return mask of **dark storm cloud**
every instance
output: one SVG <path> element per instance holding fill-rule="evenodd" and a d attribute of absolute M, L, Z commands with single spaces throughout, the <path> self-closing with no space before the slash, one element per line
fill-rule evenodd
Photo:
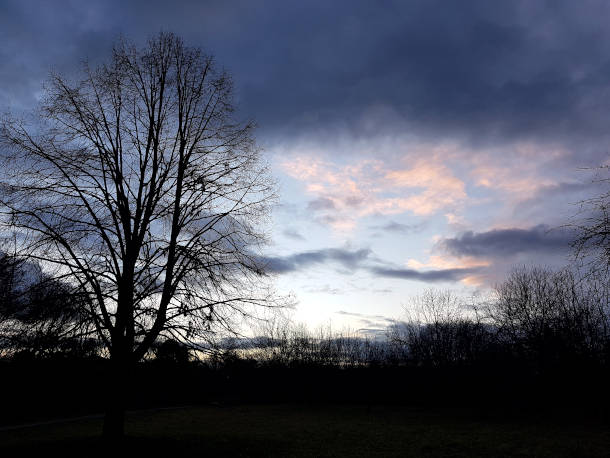
<path fill-rule="evenodd" d="M 86 59 L 94 65 L 110 54 L 112 43 L 118 38 L 121 28 L 115 21 L 108 19 L 114 17 L 112 5 L 101 2 L 43 2 L 23 2 L 10 0 L 0 3 L 0 39 L 2 44 L 0 48 L 0 112 L 9 108 L 13 110 L 30 109 L 34 107 L 44 82 L 52 70 L 69 75 L 81 68 Z"/>
<path fill-rule="evenodd" d="M 535 1 L 491 2 L 484 0 L 466 0 L 458 2 L 420 1 L 260 1 L 182 1 L 177 4 L 159 1 L 101 1 L 93 2 L 4 2 L 0 7 L 1 52 L 0 103 L 33 104 L 33 94 L 51 66 L 65 71 L 87 56 L 93 61 L 108 55 L 110 46 L 120 32 L 138 42 L 161 29 L 174 31 L 184 37 L 187 43 L 208 48 L 235 76 L 243 114 L 257 118 L 264 134 L 282 136 L 314 130 L 346 129 L 353 135 L 364 135 L 411 126 L 446 135 L 460 134 L 472 138 L 511 138 L 531 135 L 572 136 L 605 133 L 610 96 L 606 89 L 610 80 L 610 4 L 602 1 Z"/>
<path fill-rule="evenodd" d="M 466 232 L 455 238 L 448 238 L 439 242 L 439 247 L 450 254 L 458 257 L 467 256 L 501 258 L 523 253 L 535 254 L 540 253 L 546 253 L 551 254 L 564 253 L 568 250 L 574 235 L 565 229 L 552 229 L 545 225 L 539 225 L 528 229 L 501 229 L 478 233 L 470 231 Z"/>

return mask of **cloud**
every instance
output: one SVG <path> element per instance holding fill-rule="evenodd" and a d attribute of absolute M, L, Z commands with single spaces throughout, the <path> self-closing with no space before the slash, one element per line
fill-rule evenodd
<path fill-rule="evenodd" d="M 527 199 L 542 188 L 556 186 L 555 179 L 552 175 L 554 169 L 553 164 L 569 154 L 567 150 L 561 148 L 527 142 L 525 143 L 517 143 L 510 146 L 510 152 L 504 154 L 500 151 L 489 151 L 485 154 L 474 154 L 469 157 L 470 168 L 470 175 L 473 184 L 494 191 L 502 192 L 512 202 Z"/>
<path fill-rule="evenodd" d="M 426 227 L 426 223 L 410 224 L 404 224 L 393 221 L 389 221 L 388 223 L 379 225 L 372 225 L 368 228 L 375 231 L 382 231 L 390 233 L 401 234 L 411 234 L 420 232 Z"/>
<path fill-rule="evenodd" d="M 312 156 L 299 155 L 289 160 L 284 160 L 281 165 L 284 171 L 290 176 L 304 183 L 307 192 L 317 197 L 308 203 L 308 209 L 319 214 L 316 219 L 338 230 L 352 230 L 360 219 L 372 215 L 391 215 L 409 212 L 415 215 L 426 216 L 448 209 L 453 210 L 461 205 L 467 198 L 465 183 L 455 176 L 449 167 L 436 156 L 421 158 L 411 161 L 412 154 L 406 156 L 396 164 L 386 164 L 377 160 L 358 160 L 343 164 L 334 163 Z M 438 151 L 426 151 L 436 155 Z"/>
<path fill-rule="evenodd" d="M 305 241 L 306 239 L 296 230 L 292 228 L 287 228 L 282 231 L 283 235 L 291 239 L 299 241 Z"/>
<path fill-rule="evenodd" d="M 454 175 L 447 165 L 438 160 L 427 158 L 417 160 L 413 166 L 408 168 L 388 171 L 383 178 L 398 189 L 420 188 L 422 191 L 404 198 L 393 199 L 393 203 L 404 210 L 409 210 L 418 215 L 430 215 L 444 208 L 449 208 L 466 199 L 465 183 Z"/>
<path fill-rule="evenodd" d="M 610 5 L 602 0 L 505 2 L 500 5 L 483 0 L 465 0 L 453 5 L 442 5 L 442 15 L 437 1 L 391 1 L 382 8 L 365 0 L 329 2 L 314 0 L 296 5 L 291 2 L 264 0 L 254 5 L 246 1 L 204 2 L 185 0 L 178 9 L 161 0 L 123 2 L 116 0 L 91 0 L 84 6 L 76 2 L 3 2 L 0 11 L 3 71 L 0 75 L 0 100 L 30 101 L 50 68 L 76 68 L 86 56 L 94 61 L 109 53 L 111 44 L 121 32 L 140 42 L 158 29 L 179 31 L 190 44 L 206 47 L 218 57 L 219 62 L 234 73 L 245 116 L 256 116 L 265 135 L 287 138 L 316 131 L 334 132 L 344 127 L 354 137 L 366 137 L 378 131 L 426 130 L 430 136 L 467 136 L 479 142 L 485 137 L 494 141 L 543 135 L 549 138 L 605 134 L 610 95 L 607 90 L 610 74 L 607 58 L 610 53 Z"/>
<path fill-rule="evenodd" d="M 295 9 L 275 2 L 271 15 L 251 15 L 251 23 L 240 20 L 244 34 L 255 35 L 257 30 L 264 30 L 259 55 L 265 55 L 264 64 L 256 62 L 254 56 L 244 56 L 244 67 L 249 64 L 257 77 L 250 87 L 246 98 L 248 105 L 262 107 L 262 119 L 265 124 L 298 132 L 319 128 L 345 126 L 355 135 L 366 136 L 381 129 L 400 129 L 407 125 L 437 133 L 452 135 L 466 134 L 474 138 L 511 138 L 535 135 L 562 136 L 606 129 L 598 115 L 609 107 L 607 90 L 610 73 L 607 66 L 609 6 L 602 1 L 568 2 L 509 2 L 493 6 L 483 0 L 466 0 L 454 5 L 443 5 L 440 15 L 438 2 L 407 1 L 390 3 L 383 8 L 358 0 L 349 2 L 349 14 L 344 14 L 347 2 L 326 3 L 313 1 Z M 279 42 L 285 45 L 275 50 L 271 44 Z"/>
<path fill-rule="evenodd" d="M 335 313 L 344 317 L 345 317 L 354 319 L 359 327 L 357 331 L 362 334 L 372 337 L 382 337 L 387 336 L 388 328 L 395 325 L 396 321 L 395 319 L 382 315 L 378 315 L 357 313 L 342 310 Z"/>
<path fill-rule="evenodd" d="M 341 310 L 336 312 L 337 314 L 354 317 L 363 319 L 372 320 L 379 320 L 383 321 L 394 322 L 395 320 L 389 317 L 382 315 L 375 315 L 352 312 Z"/>
<path fill-rule="evenodd" d="M 346 270 L 341 273 L 350 273 L 358 270 L 366 272 L 376 277 L 420 281 L 428 283 L 449 282 L 464 280 L 479 272 L 483 266 L 479 263 L 468 267 L 426 268 L 425 270 L 399 267 L 376 257 L 372 251 L 366 248 L 355 250 L 340 248 L 327 248 L 322 250 L 305 251 L 285 256 L 270 256 L 262 258 L 261 262 L 267 272 L 274 274 L 285 274 L 303 271 L 315 267 L 327 264 L 337 264 Z M 324 292 L 334 294 L 339 291 L 323 287 L 309 292 Z M 387 288 L 382 292 L 388 292 Z"/>
<path fill-rule="evenodd" d="M 327 264 L 338 264 L 349 272 L 360 270 L 367 272 L 375 277 L 420 281 L 429 283 L 442 282 L 449 282 L 463 280 L 480 271 L 481 264 L 465 267 L 455 267 L 420 270 L 411 268 L 403 268 L 377 258 L 370 249 L 353 250 L 338 248 L 328 248 L 319 250 L 307 251 L 284 256 L 262 258 L 261 262 L 268 273 L 284 274 L 307 270 L 312 267 Z"/>
<path fill-rule="evenodd" d="M 183 1 L 179 9 L 159 0 L 125 2 L 92 0 L 85 7 L 76 2 L 44 3 L 4 2 L 0 8 L 1 69 L 0 76 L 0 109 L 33 105 L 50 68 L 71 74 L 86 57 L 93 63 L 106 59 L 120 33 L 140 43 L 159 29 L 178 31 L 189 45 L 202 46 L 217 56 L 219 64 L 234 74 L 242 116 L 258 119 L 261 142 L 275 146 L 295 143 L 299 139 L 316 138 L 317 147 L 304 156 L 337 157 L 337 137 L 350 139 L 340 155 L 374 158 L 381 165 L 392 155 L 388 139 L 411 135 L 429 143 L 460 142 L 465 146 L 464 156 L 476 156 L 474 149 L 497 148 L 479 163 L 463 164 L 472 171 L 470 178 L 479 186 L 521 199 L 557 182 L 551 169 L 575 170 L 576 166 L 595 165 L 607 160 L 610 69 L 607 57 L 610 53 L 610 5 L 600 0 L 546 2 L 542 0 L 510 2 L 492 7 L 484 0 L 465 0 L 458 5 L 444 5 L 439 15 L 437 3 L 414 0 L 391 3 L 383 9 L 362 0 L 332 2 L 310 1 L 296 7 L 290 3 L 267 0 L 256 6 L 242 0 L 222 2 Z M 314 197 L 311 210 L 321 198 L 340 209 L 337 216 L 317 218 L 341 230 L 354 229 L 358 219 L 370 213 L 397 214 L 406 211 L 426 216 L 442 210 L 455 214 L 453 207 L 464 201 L 460 181 L 471 184 L 448 165 L 448 173 L 436 167 L 442 160 L 425 166 L 404 165 L 363 185 L 362 178 L 372 174 L 365 170 L 350 181 L 335 182 L 326 189 L 307 189 Z M 413 183 L 436 169 L 436 174 L 418 190 L 396 186 L 401 177 Z M 511 149 L 516 142 L 530 147 L 530 154 Z M 384 180 L 394 180 L 393 188 L 377 189 Z M 360 141 L 375 137 L 376 141 L 357 149 Z M 422 149 L 414 155 L 426 158 L 435 155 Z M 502 160 L 516 155 L 520 161 Z M 443 183 L 448 192 L 438 191 Z"/>
<path fill-rule="evenodd" d="M 359 267 L 363 261 L 370 257 L 372 253 L 369 249 L 352 250 L 335 248 L 324 249 L 302 252 L 282 257 L 267 257 L 262 259 L 262 262 L 268 272 L 281 274 L 303 270 L 312 266 L 331 262 L 336 263 L 349 270 L 353 270 Z"/>
<path fill-rule="evenodd" d="M 422 262 L 416 259 L 409 259 L 406 264 L 407 268 L 421 272 L 442 272 L 450 277 L 453 275 L 461 282 L 468 285 L 480 286 L 487 283 L 487 279 L 489 271 L 493 264 L 488 260 L 465 256 L 458 258 L 444 253 L 444 255 L 435 254 L 429 256 L 427 262 Z"/>
<path fill-rule="evenodd" d="M 456 278 L 469 285 L 478 286 L 491 286 L 502 281 L 515 265 L 541 265 L 563 267 L 569 262 L 570 247 L 574 234 L 564 227 L 552 228 L 547 225 L 542 224 L 527 228 L 501 228 L 484 231 L 465 231 L 454 237 L 439 238 L 431 250 L 437 254 L 429 256 L 429 262 L 423 263 L 411 258 L 406 265 L 419 271 L 423 269 L 443 269 L 450 277 L 453 269 Z"/>
<path fill-rule="evenodd" d="M 316 199 L 309 201 L 307 206 L 308 210 L 314 211 L 325 210 L 331 210 L 336 208 L 332 199 L 321 197 Z"/>
<path fill-rule="evenodd" d="M 596 183 L 587 180 L 593 180 L 592 174 L 586 172 L 579 175 L 583 182 L 569 181 L 560 181 L 548 186 L 541 186 L 536 192 L 515 204 L 511 217 L 513 221 L 517 220 L 524 222 L 539 220 L 543 217 L 545 221 L 558 226 L 563 225 L 581 210 L 579 203 L 602 193 L 603 189 Z"/>
<path fill-rule="evenodd" d="M 337 295 L 343 294 L 346 292 L 343 290 L 338 288 L 332 287 L 328 284 L 324 284 L 326 285 L 305 288 L 307 289 L 304 290 L 309 293 Z"/>
<path fill-rule="evenodd" d="M 447 238 L 437 246 L 463 262 L 448 266 L 376 266 L 392 278 L 423 278 L 421 274 L 459 278 L 464 269 L 480 269 L 465 259 L 483 258 L 497 264 L 518 255 L 533 260 L 567 250 L 562 236 L 533 225 L 539 222 L 555 225 L 560 206 L 577 200 L 589 189 L 571 181 L 578 167 L 598 165 L 608 160 L 610 85 L 610 4 L 602 0 L 493 2 L 478 0 L 443 3 L 417 0 L 391 1 L 382 7 L 364 0 L 289 2 L 265 0 L 255 5 L 247 1 L 205 2 L 185 0 L 178 9 L 161 0 L 91 0 L 85 5 L 71 1 L 49 4 L 11 1 L 0 3 L 0 60 L 0 110 L 32 106 L 40 96 L 40 88 L 50 68 L 70 75 L 86 57 L 94 64 L 110 55 L 112 42 L 122 33 L 140 43 L 159 29 L 180 32 L 188 45 L 201 46 L 216 55 L 219 64 L 233 74 L 241 110 L 237 116 L 259 121 L 258 141 L 279 154 L 310 138 L 307 148 L 284 156 L 285 172 L 301 182 L 309 196 L 308 217 L 342 231 L 353 230 L 362 218 L 406 214 L 428 217 L 443 213 L 451 223 L 474 230 Z M 271 269 L 282 273 L 327 263 L 345 264 L 330 252 L 319 250 L 269 259 Z M 380 222 L 378 230 L 409 233 L 410 228 Z M 293 221 L 298 212 L 294 205 L 283 204 L 283 215 Z M 349 269 L 371 267 L 372 260 L 351 263 Z M 301 233 L 286 231 L 283 235 L 298 241 Z"/>
<path fill-rule="evenodd" d="M 478 268 L 455 268 L 421 271 L 405 268 L 373 267 L 369 271 L 374 275 L 380 277 L 421 281 L 430 283 L 441 282 L 453 282 L 461 280 L 471 276 L 479 270 Z"/>
<path fill-rule="evenodd" d="M 438 247 L 454 257 L 478 257 L 489 258 L 510 257 L 524 253 L 534 254 L 539 253 L 551 253 L 566 252 L 569 248 L 574 236 L 569 231 L 561 229 L 552 229 L 545 225 L 539 225 L 526 229 L 511 228 L 507 229 L 495 229 L 483 232 L 468 231 L 454 238 L 447 238 L 438 242 Z"/>

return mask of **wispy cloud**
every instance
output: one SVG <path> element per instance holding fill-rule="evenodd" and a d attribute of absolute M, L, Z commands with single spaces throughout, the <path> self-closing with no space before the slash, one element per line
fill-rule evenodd
<path fill-rule="evenodd" d="M 373 214 L 390 215 L 408 212 L 415 215 L 424 216 L 431 215 L 442 210 L 453 209 L 467 199 L 464 183 L 452 173 L 451 169 L 438 158 L 419 159 L 412 164 L 404 160 L 393 169 L 378 160 L 360 160 L 341 165 L 312 156 L 300 156 L 282 162 L 284 172 L 305 184 L 306 192 L 316 197 L 307 204 L 309 210 L 318 214 L 317 220 L 327 224 L 338 230 L 349 230 L 355 227 L 359 219 Z M 394 229 L 400 228 L 395 224 Z"/>
<path fill-rule="evenodd" d="M 503 194 L 508 201 L 513 204 L 529 198 L 540 190 L 557 185 L 557 177 L 553 176 L 553 164 L 571 155 L 564 147 L 550 144 L 530 142 L 519 142 L 509 145 L 505 145 L 497 150 L 490 148 L 479 154 L 470 155 L 465 160 L 469 162 L 471 180 L 473 184 Z"/>
<path fill-rule="evenodd" d="M 318 266 L 335 264 L 343 268 L 342 274 L 358 271 L 366 271 L 374 277 L 420 281 L 429 283 L 446 282 L 452 282 L 462 280 L 472 275 L 480 270 L 481 265 L 475 265 L 467 267 L 431 268 L 420 269 L 400 267 L 379 258 L 369 249 L 354 250 L 338 248 L 328 248 L 319 250 L 300 252 L 285 256 L 265 257 L 260 261 L 269 273 L 284 274 L 300 271 L 304 271 Z"/>
<path fill-rule="evenodd" d="M 340 310 L 336 314 L 353 319 L 357 324 L 359 326 L 357 330 L 360 334 L 366 335 L 372 337 L 381 337 L 386 336 L 389 328 L 396 325 L 396 319 L 387 316 L 370 314 L 357 313 Z"/>
<path fill-rule="evenodd" d="M 293 240 L 301 241 L 305 241 L 306 239 L 304 236 L 299 233 L 296 229 L 292 228 L 287 228 L 282 231 L 282 233 L 284 236 Z"/>
<path fill-rule="evenodd" d="M 373 267 L 369 270 L 375 275 L 381 277 L 409 280 L 415 280 L 429 283 L 444 282 L 453 282 L 461 280 L 471 276 L 479 270 L 478 268 L 459 268 L 422 271 L 406 268 Z"/>
<path fill-rule="evenodd" d="M 308 209 L 313 211 L 326 210 L 331 210 L 336 208 L 333 200 L 325 197 L 319 197 L 319 198 L 309 201 L 307 207 Z"/>
<path fill-rule="evenodd" d="M 385 321 L 392 322 L 396 321 L 394 319 L 383 315 L 377 315 L 358 313 L 341 310 L 336 312 L 336 313 L 341 315 L 370 320 Z"/>
<path fill-rule="evenodd" d="M 262 263 L 268 272 L 282 274 L 290 272 L 301 271 L 316 265 L 330 263 L 335 263 L 348 270 L 353 270 L 360 267 L 363 261 L 367 260 L 372 254 L 371 250 L 367 249 L 354 250 L 335 248 L 324 249 L 301 252 L 286 256 L 268 257 L 262 259 Z"/>
<path fill-rule="evenodd" d="M 332 288 L 329 284 L 325 284 L 321 286 L 314 286 L 306 288 L 305 289 L 306 292 L 311 293 L 320 294 L 320 293 L 324 294 L 337 295 L 345 293 L 345 291 L 339 288 L 333 287 Z"/>
<path fill-rule="evenodd" d="M 411 234 L 415 233 L 420 232 L 425 229 L 426 225 L 425 223 L 411 224 L 404 224 L 393 221 L 389 221 L 388 223 L 384 224 L 376 225 L 372 225 L 368 228 L 374 231 L 381 231 L 390 233 L 401 234 Z"/>

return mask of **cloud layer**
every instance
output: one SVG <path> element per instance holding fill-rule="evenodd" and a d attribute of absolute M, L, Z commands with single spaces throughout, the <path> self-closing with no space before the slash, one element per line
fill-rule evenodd
<path fill-rule="evenodd" d="M 354 228 L 359 219 L 372 215 L 390 215 L 409 213 L 418 216 L 428 216 L 440 211 L 453 211 L 466 200 L 465 183 L 455 176 L 447 165 L 434 157 L 416 159 L 414 163 L 404 160 L 396 167 L 391 167 L 381 161 L 365 159 L 355 161 L 342 165 L 314 157 L 298 156 L 282 162 L 282 168 L 285 173 L 304 184 L 306 192 L 314 197 L 307 205 L 307 209 L 313 213 L 318 221 L 328 224 L 338 230 L 348 230 Z"/>
<path fill-rule="evenodd" d="M 0 4 L 0 60 L 0 107 L 17 110 L 34 107 L 50 69 L 73 75 L 86 58 L 94 64 L 106 59 L 120 34 L 139 43 L 161 29 L 178 32 L 189 45 L 201 46 L 216 55 L 218 64 L 234 74 L 239 117 L 258 120 L 260 143 L 275 156 L 277 170 L 296 181 L 304 195 L 289 195 L 284 203 L 302 211 L 301 221 L 280 221 L 278 233 L 291 242 L 309 246 L 289 256 L 267 258 L 270 271 L 285 274 L 326 265 L 338 266 L 345 271 L 367 271 L 372 277 L 417 280 L 424 282 L 464 280 L 518 259 L 535 262 L 567 251 L 569 234 L 548 229 L 562 223 L 567 203 L 580 200 L 595 191 L 577 168 L 608 163 L 610 103 L 610 4 L 602 0 L 569 1 L 519 0 L 509 2 L 413 0 L 384 0 L 381 4 L 363 0 L 321 1 L 182 1 L 178 7 L 162 0 L 25 2 L 10 0 Z M 430 250 L 428 261 L 409 260 L 406 266 L 379 261 L 369 249 L 319 248 L 333 245 L 300 228 L 313 220 L 349 239 L 363 221 L 378 243 L 393 237 L 400 247 L 408 244 L 411 236 L 426 234 Z M 369 246 L 370 240 L 359 239 L 354 246 Z"/>
<path fill-rule="evenodd" d="M 369 249 L 354 250 L 339 248 L 328 248 L 319 250 L 300 252 L 286 256 L 268 257 L 261 260 L 267 272 L 277 274 L 285 274 L 314 269 L 333 264 L 342 268 L 344 273 L 352 273 L 357 270 L 364 271 L 374 277 L 407 280 L 414 280 L 428 283 L 447 282 L 457 281 L 470 276 L 478 271 L 478 267 L 434 269 L 421 270 L 397 267 L 391 263 L 381 260 Z"/>
<path fill-rule="evenodd" d="M 511 228 L 507 229 L 495 229 L 483 232 L 468 231 L 454 238 L 446 238 L 439 242 L 438 246 L 452 256 L 461 257 L 480 257 L 489 258 L 513 256 L 524 253 L 534 254 L 541 253 L 550 253 L 555 254 L 568 252 L 571 243 L 574 239 L 574 234 L 567 230 L 560 228 L 553 229 L 545 225 L 538 225 L 528 229 Z"/>
<path fill-rule="evenodd" d="M 139 42 L 160 29 L 178 31 L 189 43 L 207 48 L 218 56 L 220 63 L 235 73 L 242 107 L 247 115 L 255 115 L 266 134 L 284 137 L 313 130 L 333 132 L 343 127 L 356 137 L 408 128 L 434 135 L 465 136 L 476 142 L 523 138 L 588 138 L 606 134 L 610 95 L 606 89 L 610 81 L 610 32 L 607 25 L 610 19 L 610 4 L 601 0 L 567 1 L 520 0 L 498 4 L 483 0 L 466 0 L 455 3 L 417 0 L 403 1 L 386 0 L 382 6 L 363 0 L 329 2 L 318 0 L 299 2 L 266 0 L 255 4 L 242 0 L 219 2 L 182 1 L 179 8 L 160 0 L 135 1 L 101 0 L 82 3 L 67 0 L 53 3 L 5 1 L 0 8 L 3 71 L 0 75 L 0 100 L 29 104 L 51 66 L 62 71 L 77 67 L 85 57 L 94 62 L 109 54 L 111 43 L 122 33 Z"/>

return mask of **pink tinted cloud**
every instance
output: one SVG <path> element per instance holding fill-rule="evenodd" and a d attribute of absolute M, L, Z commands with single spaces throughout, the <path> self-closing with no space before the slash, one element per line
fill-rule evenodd
<path fill-rule="evenodd" d="M 541 189 L 556 184 L 558 178 L 553 176 L 552 163 L 571 153 L 563 149 L 546 145 L 539 145 L 532 143 L 521 143 L 513 146 L 511 150 L 505 154 L 491 153 L 473 155 L 470 159 L 471 176 L 475 185 L 498 191 L 503 194 L 509 205 L 529 198 Z"/>
<path fill-rule="evenodd" d="M 431 255 L 427 262 L 421 262 L 415 259 L 409 259 L 405 265 L 410 268 L 424 271 L 430 269 L 436 270 L 441 269 L 474 269 L 473 273 L 461 279 L 460 282 L 470 286 L 484 286 L 488 281 L 485 271 L 491 264 L 490 260 L 480 259 L 473 257 L 465 257 L 461 259 L 438 255 Z"/>
<path fill-rule="evenodd" d="M 347 230 L 355 228 L 359 219 L 373 214 L 390 215 L 409 213 L 420 217 L 443 213 L 454 230 L 469 230 L 475 220 L 477 226 L 489 227 L 497 225 L 515 226 L 533 224 L 530 217 L 514 210 L 543 191 L 567 180 L 564 171 L 558 170 L 556 164 L 572 153 L 555 145 L 522 142 L 495 148 L 479 148 L 455 142 L 426 143 L 398 138 L 391 142 L 373 138 L 362 144 L 357 142 L 338 146 L 338 158 L 353 158 L 347 163 L 332 159 L 327 146 L 312 144 L 290 148 L 293 154 L 281 163 L 282 171 L 302 182 L 313 201 L 310 209 L 315 210 L 317 219 L 336 229 Z M 312 150 L 321 152 L 311 155 Z M 354 152 L 351 156 L 346 151 Z"/>
<path fill-rule="evenodd" d="M 421 192 L 399 199 L 397 203 L 403 210 L 409 210 L 418 215 L 430 215 L 442 209 L 453 209 L 457 204 L 466 200 L 467 196 L 465 188 L 465 183 L 455 176 L 451 170 L 437 159 L 427 160 L 422 159 L 416 162 L 412 168 L 391 171 L 387 172 L 385 177 L 389 183 L 398 188 L 404 189 L 411 188 L 420 188 Z"/>
<path fill-rule="evenodd" d="M 440 211 L 455 211 L 467 198 L 465 184 L 439 159 L 433 156 L 426 159 L 418 159 L 414 163 L 392 169 L 379 160 L 361 160 L 345 165 L 340 165 L 312 156 L 301 155 L 282 163 L 282 169 L 290 176 L 304 183 L 306 191 L 319 201 L 332 202 L 332 215 L 323 215 L 323 220 L 337 230 L 349 230 L 355 227 L 358 219 L 374 214 L 388 215 L 410 212 L 416 215 L 427 216 Z"/>

